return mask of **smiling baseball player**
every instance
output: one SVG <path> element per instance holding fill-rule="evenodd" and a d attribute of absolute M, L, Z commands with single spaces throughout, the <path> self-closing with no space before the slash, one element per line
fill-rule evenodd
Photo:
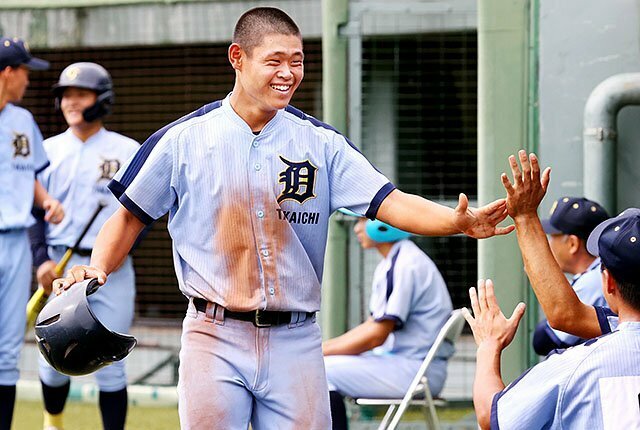
<path fill-rule="evenodd" d="M 73 63 L 64 69 L 54 89 L 56 101 L 69 127 L 65 132 L 46 140 L 43 145 L 52 164 L 38 176 L 49 193 L 62 201 L 67 209 L 67 217 L 63 223 L 46 226 L 46 240 L 37 237 L 43 229 L 31 229 L 32 243 L 46 245 L 34 248 L 34 259 L 39 282 L 47 291 L 55 277 L 56 263 L 75 242 L 100 205 L 105 205 L 82 239 L 70 260 L 71 264 L 88 264 L 91 251 L 100 227 L 121 206 L 106 186 L 121 165 L 135 153 L 139 146 L 134 140 L 105 129 L 102 119 L 109 112 L 114 100 L 111 76 L 103 67 L 94 63 Z M 109 328 L 121 333 L 128 333 L 133 317 L 135 290 L 135 280 L 131 257 L 126 257 L 120 267 L 109 276 L 108 288 L 100 289 L 88 298 L 95 316 Z M 127 410 L 126 378 L 124 360 L 96 371 L 96 379 L 100 390 L 99 401 L 104 430 L 123 429 Z M 40 375 L 45 409 L 44 428 L 49 430 L 62 429 L 62 414 L 70 386 L 69 377 L 56 372 L 40 355 Z"/>
<path fill-rule="evenodd" d="M 2 203 L 0 207 L 0 430 L 10 430 L 15 400 L 15 386 L 18 379 L 18 358 L 24 337 L 25 313 L 16 311 L 26 308 L 31 280 L 31 259 L 27 229 L 34 221 L 30 211 L 34 204 L 47 210 L 45 216 L 50 222 L 60 222 L 65 215 L 58 201 L 50 197 L 35 178 L 35 173 L 45 168 L 48 163 L 42 144 L 42 136 L 32 116 L 28 111 L 13 104 L 21 100 L 29 83 L 29 69 L 42 70 L 49 68 L 49 62 L 32 57 L 25 42 L 16 38 L 0 38 L 0 184 L 0 196 Z"/>
<path fill-rule="evenodd" d="M 191 300 L 183 325 L 178 388 L 181 428 L 186 429 L 226 428 L 281 429 L 330 429 L 329 398 L 321 348 L 321 333 L 314 316 L 320 305 L 320 288 L 329 217 L 340 206 L 420 234 L 454 234 L 462 231 L 479 238 L 511 232 L 512 228 L 495 227 L 506 216 L 504 199 L 479 209 L 470 209 L 464 195 L 456 211 L 399 191 L 339 132 L 288 104 L 302 80 L 304 56 L 300 31 L 294 21 L 280 9 L 261 7 L 245 12 L 237 23 L 227 55 L 236 75 L 232 93 L 224 99 L 207 105 L 154 133 L 109 185 L 123 206 L 103 225 L 94 245 L 90 266 L 75 266 L 68 277 L 54 282 L 57 292 L 86 277 L 96 277 L 102 282 L 121 263 L 142 227 L 169 212 L 169 231 L 172 237 L 175 267 L 181 291 Z"/>

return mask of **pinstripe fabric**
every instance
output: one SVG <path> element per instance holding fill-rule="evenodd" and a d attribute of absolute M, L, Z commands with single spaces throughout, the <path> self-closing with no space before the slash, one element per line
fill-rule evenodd
<path fill-rule="evenodd" d="M 0 230 L 20 229 L 29 227 L 34 221 L 31 215 L 31 209 L 33 205 L 35 173 L 39 172 L 46 167 L 48 163 L 42 144 L 42 136 L 30 112 L 22 108 L 9 103 L 0 112 L 0 202 Z"/>
<path fill-rule="evenodd" d="M 357 212 L 375 214 L 380 203 L 394 188 L 344 137 L 329 127 L 293 108 L 279 111 L 257 136 L 233 110 L 227 99 L 213 103 L 160 130 L 147 141 L 130 163 L 117 174 L 110 186 L 124 205 L 144 222 L 149 222 L 169 212 L 168 228 L 173 240 L 174 261 L 180 288 L 186 296 L 203 298 L 234 310 L 268 309 L 275 310 L 318 311 L 320 303 L 320 287 L 329 216 L 336 208 L 347 207 Z"/>
<path fill-rule="evenodd" d="M 395 243 L 386 258 L 375 269 L 369 306 L 372 317 L 376 320 L 393 319 L 396 323 L 396 329 L 376 352 L 393 353 L 417 360 L 422 360 L 427 354 L 439 331 L 451 314 L 452 304 L 446 285 L 434 262 L 416 245 L 411 240 L 403 240 Z M 448 358 L 452 353 L 448 346 L 443 346 L 440 356 Z"/>
<path fill-rule="evenodd" d="M 80 248 L 91 249 L 98 233 L 103 224 L 120 206 L 118 201 L 109 191 L 106 185 L 119 167 L 135 154 L 139 147 L 138 143 L 127 137 L 103 128 L 84 142 L 77 138 L 70 129 L 45 141 L 44 146 L 51 163 L 38 177 L 51 196 L 60 201 L 65 209 L 65 219 L 58 225 L 47 224 L 47 244 L 51 246 L 60 245 L 72 247 L 97 207 L 101 202 L 105 207 L 98 216 L 80 244 Z"/>
<path fill-rule="evenodd" d="M 638 400 L 640 387 L 640 322 L 626 322 L 620 324 L 615 332 L 565 350 L 562 354 L 553 354 L 548 359 L 534 367 L 496 396 L 492 410 L 492 429 L 511 429 L 640 429 L 640 411 Z M 601 391 L 603 384 L 609 388 L 607 392 Z M 610 392 L 616 392 L 616 396 L 611 396 Z"/>
<path fill-rule="evenodd" d="M 34 185 L 35 173 L 49 165 L 42 146 L 42 136 L 30 112 L 9 103 L 0 110 L 0 203 L 0 272 L 0 385 L 14 386 L 19 377 L 18 360 L 24 337 L 25 313 L 31 279 L 31 266 L 32 260 L 26 228 L 35 223 L 30 211 L 34 202 Z"/>

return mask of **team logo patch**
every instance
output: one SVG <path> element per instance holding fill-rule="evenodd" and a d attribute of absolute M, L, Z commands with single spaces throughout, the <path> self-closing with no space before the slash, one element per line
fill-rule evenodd
<path fill-rule="evenodd" d="M 14 151 L 14 158 L 18 156 L 24 157 L 28 157 L 30 154 L 30 150 L 28 137 L 24 134 L 17 133 L 13 132 L 15 136 L 13 141 Z"/>
<path fill-rule="evenodd" d="M 309 160 L 299 162 L 295 162 L 288 160 L 281 156 L 278 157 L 287 165 L 285 170 L 279 173 L 279 182 L 283 184 L 284 188 L 277 199 L 278 204 L 286 200 L 295 200 L 302 205 L 306 200 L 317 197 L 314 193 L 315 176 L 317 169 Z"/>
<path fill-rule="evenodd" d="M 117 160 L 104 160 L 102 164 L 99 167 L 100 173 L 101 175 L 98 180 L 106 179 L 111 180 L 114 176 L 116 172 L 120 169 L 120 161 L 116 159 Z"/>
<path fill-rule="evenodd" d="M 78 76 L 80 72 L 80 69 L 77 67 L 71 67 L 65 72 L 65 76 L 71 81 L 75 80 Z"/>

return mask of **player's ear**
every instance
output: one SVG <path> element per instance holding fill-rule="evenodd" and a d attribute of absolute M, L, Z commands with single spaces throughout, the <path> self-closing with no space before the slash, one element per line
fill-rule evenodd
<path fill-rule="evenodd" d="M 584 246 L 583 244 L 583 240 L 578 237 L 579 236 L 573 235 L 568 235 L 567 239 L 569 247 L 569 250 L 571 254 L 575 254 L 579 252 L 580 248 Z"/>
<path fill-rule="evenodd" d="M 233 43 L 229 46 L 228 53 L 228 58 L 232 67 L 236 70 L 241 70 L 242 63 L 243 51 L 239 44 Z"/>
<path fill-rule="evenodd" d="M 614 291 L 618 288 L 616 283 L 614 279 L 611 275 L 609 271 L 605 269 L 605 270 L 602 271 L 602 280 L 605 291 L 610 295 L 614 293 Z"/>

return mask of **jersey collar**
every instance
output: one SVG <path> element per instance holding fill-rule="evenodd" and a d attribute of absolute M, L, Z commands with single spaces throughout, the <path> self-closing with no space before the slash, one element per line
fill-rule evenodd
<path fill-rule="evenodd" d="M 236 126 L 252 136 L 252 138 L 255 137 L 252 130 L 249 126 L 235 111 L 232 107 L 230 101 L 230 97 L 232 93 L 229 93 L 222 102 L 222 108 L 223 110 Z M 259 134 L 260 136 L 265 135 L 273 131 L 283 116 L 284 110 L 278 110 L 273 118 L 267 123 Z"/>
<path fill-rule="evenodd" d="M 69 127 L 65 132 L 72 140 L 78 144 L 83 145 L 88 145 L 95 141 L 97 141 L 106 133 L 106 129 L 102 126 L 97 132 L 84 142 L 74 134 L 72 130 Z"/>

